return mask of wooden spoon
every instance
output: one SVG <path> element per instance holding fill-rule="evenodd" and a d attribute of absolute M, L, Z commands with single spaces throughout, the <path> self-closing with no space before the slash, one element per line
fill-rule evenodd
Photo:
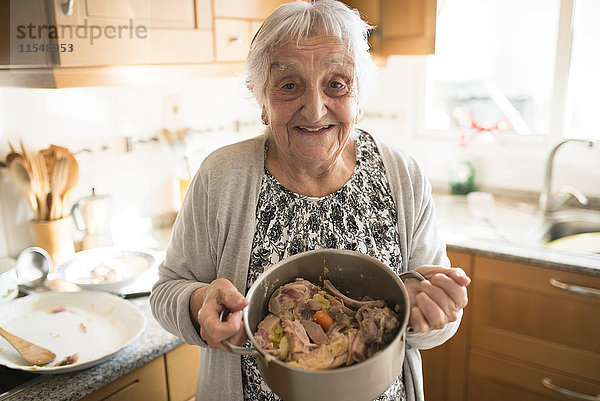
<path fill-rule="evenodd" d="M 23 156 L 17 152 L 13 146 L 10 141 L 7 141 L 10 149 L 10 153 L 6 156 L 6 164 L 9 165 L 13 160 L 18 159 L 23 159 Z"/>
<path fill-rule="evenodd" d="M 53 352 L 47 349 L 29 342 L 1 328 L 0 329 L 0 335 L 6 339 L 28 362 L 34 365 L 38 365 L 38 366 L 47 364 L 54 360 L 56 356 Z"/>
<path fill-rule="evenodd" d="M 68 183 L 68 165 L 69 159 L 65 156 L 60 156 L 55 162 L 52 176 L 50 178 L 50 188 L 52 196 L 52 205 L 50 206 L 50 220 L 52 220 L 64 217 L 63 214 L 62 195 Z"/>
<path fill-rule="evenodd" d="M 38 152 L 32 160 L 33 166 L 33 188 L 37 198 L 39 213 L 39 220 L 43 220 L 47 219 L 48 210 L 47 203 L 47 195 L 49 191 L 49 182 L 48 173 L 44 158 L 42 154 Z"/>
<path fill-rule="evenodd" d="M 52 144 L 50 147 L 57 155 L 57 159 L 61 157 L 65 157 L 69 160 L 66 167 L 66 183 L 60 196 L 59 202 L 62 204 L 62 215 L 67 216 L 70 212 L 69 196 L 72 189 L 77 185 L 79 178 L 79 165 L 73 153 L 67 148 Z"/>
<path fill-rule="evenodd" d="M 22 152 L 22 156 L 26 163 L 26 167 L 28 168 L 28 172 L 29 172 L 31 176 L 32 167 L 32 164 L 30 156 L 29 158 L 29 153 L 26 149 L 22 139 L 20 139 L 20 144 Z"/>
<path fill-rule="evenodd" d="M 8 165 L 9 174 L 16 185 L 21 192 L 26 198 L 32 209 L 36 219 L 39 219 L 39 209 L 33 187 L 32 178 L 26 166 L 24 159 L 18 158 L 13 158 Z"/>
<path fill-rule="evenodd" d="M 62 212 L 63 216 L 67 216 L 70 212 L 70 203 L 69 205 L 70 191 L 77 185 L 79 178 L 79 166 L 77 161 L 74 155 L 70 152 L 68 152 L 67 181 L 60 198 L 62 199 L 60 201 L 63 206 Z"/>

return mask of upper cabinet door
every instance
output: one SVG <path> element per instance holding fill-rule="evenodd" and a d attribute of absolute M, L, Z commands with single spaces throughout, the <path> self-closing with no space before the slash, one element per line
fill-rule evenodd
<path fill-rule="evenodd" d="M 57 53 L 57 65 L 70 67 L 89 66 L 190 63 L 212 62 L 214 58 L 211 6 L 211 0 L 70 0 L 73 6 L 71 13 L 67 12 L 64 0 L 54 0 L 52 11 L 60 34 L 57 40 L 59 47 L 66 50 Z"/>
<path fill-rule="evenodd" d="M 172 0 L 168 1 L 154 0 L 72 0 L 72 15 L 67 15 L 69 1 L 59 0 L 54 2 L 54 11 L 57 25 L 83 25 L 87 19 L 88 23 L 103 26 L 133 21 L 137 24 L 141 24 L 153 28 L 157 27 L 170 28 L 187 28 L 191 29 L 195 27 L 194 8 L 194 0 Z"/>
<path fill-rule="evenodd" d="M 359 10 L 361 14 L 371 25 L 375 25 L 375 29 L 371 33 L 369 40 L 374 54 L 381 56 L 398 55 L 431 54 L 435 53 L 436 4 L 436 0 L 345 0 L 344 2 L 351 7 Z"/>

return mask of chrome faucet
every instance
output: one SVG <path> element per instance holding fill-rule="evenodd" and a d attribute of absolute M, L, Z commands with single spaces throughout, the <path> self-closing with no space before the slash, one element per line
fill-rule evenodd
<path fill-rule="evenodd" d="M 569 142 L 577 142 L 584 143 L 588 148 L 592 148 L 596 145 L 600 144 L 600 140 L 574 139 L 566 139 L 554 146 L 549 155 L 547 161 L 545 173 L 544 187 L 540 196 L 539 203 L 540 210 L 546 215 L 557 210 L 572 196 L 578 200 L 581 204 L 586 205 L 588 201 L 587 197 L 581 192 L 570 186 L 561 186 L 557 195 L 552 195 L 552 176 L 553 164 L 556 153 L 561 146 Z"/>

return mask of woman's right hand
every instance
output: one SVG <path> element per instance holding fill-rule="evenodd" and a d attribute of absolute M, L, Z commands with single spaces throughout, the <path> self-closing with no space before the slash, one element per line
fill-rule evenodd
<path fill-rule="evenodd" d="M 209 347 L 228 351 L 220 342 L 226 340 L 235 345 L 241 345 L 248 339 L 243 327 L 242 316 L 242 310 L 249 302 L 228 279 L 220 278 L 215 280 L 209 285 L 196 290 L 192 295 L 190 299 L 190 309 L 191 315 L 196 317 L 199 325 L 199 332 L 202 339 L 206 342 Z M 220 313 L 225 307 L 231 311 L 225 323 L 220 320 Z"/>

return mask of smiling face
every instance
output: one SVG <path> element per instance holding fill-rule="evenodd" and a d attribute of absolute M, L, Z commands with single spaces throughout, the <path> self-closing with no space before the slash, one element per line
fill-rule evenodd
<path fill-rule="evenodd" d="M 308 168 L 317 168 L 333 164 L 345 148 L 354 125 L 354 121 L 358 110 L 358 97 L 354 76 L 354 64 L 346 46 L 333 37 L 315 35 L 298 41 L 291 41 L 274 51 L 268 79 L 263 113 L 268 119 L 279 163 L 292 163 L 291 167 Z"/>

